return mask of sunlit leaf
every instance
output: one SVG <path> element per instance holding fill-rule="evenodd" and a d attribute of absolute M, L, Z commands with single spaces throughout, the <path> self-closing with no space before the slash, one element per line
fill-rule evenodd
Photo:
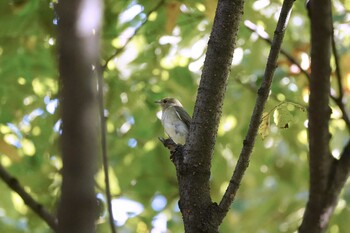
<path fill-rule="evenodd" d="M 274 121 L 277 127 L 282 128 L 282 129 L 289 128 L 289 124 L 292 122 L 293 118 L 292 114 L 290 112 L 287 108 L 286 106 L 281 106 L 275 110 L 274 113 Z"/>
<path fill-rule="evenodd" d="M 264 112 L 262 116 L 261 122 L 259 128 L 258 133 L 261 135 L 262 139 L 266 138 L 269 134 L 270 121 L 270 117 L 269 113 L 265 112 Z"/>

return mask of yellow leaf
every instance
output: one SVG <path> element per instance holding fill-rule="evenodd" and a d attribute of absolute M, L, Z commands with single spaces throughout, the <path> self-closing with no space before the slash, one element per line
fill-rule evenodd
<path fill-rule="evenodd" d="M 261 135 L 262 139 L 266 138 L 269 134 L 270 121 L 270 117 L 269 113 L 265 112 L 264 112 L 262 116 L 261 122 L 258 130 L 258 133 Z"/>

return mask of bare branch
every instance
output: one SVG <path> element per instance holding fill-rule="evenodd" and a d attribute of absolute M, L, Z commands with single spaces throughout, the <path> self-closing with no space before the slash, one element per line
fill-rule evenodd
<path fill-rule="evenodd" d="M 342 82 L 342 78 L 340 66 L 339 57 L 336 46 L 334 32 L 334 28 L 332 28 L 333 33 L 332 34 L 332 47 L 333 55 L 335 63 L 336 68 L 335 73 L 336 71 L 336 75 L 338 86 L 338 98 L 341 102 L 342 101 L 344 94 L 344 92 Z M 332 24 L 333 26 L 333 23 Z"/>
<path fill-rule="evenodd" d="M 257 92 L 257 87 L 254 86 L 249 84 L 250 83 L 245 83 L 241 81 L 237 76 L 235 79 L 234 77 L 234 81 L 251 92 L 251 93 L 255 95 Z M 306 108 L 308 107 L 303 105 L 305 104 L 295 102 L 295 101 L 286 97 L 283 101 L 286 102 L 296 103 L 304 108 Z M 272 92 L 269 97 L 271 99 L 275 101 L 280 103 L 282 101 L 280 100 L 279 100 L 276 94 Z"/>
<path fill-rule="evenodd" d="M 116 233 L 117 232 L 113 215 L 112 205 L 112 201 L 110 188 L 109 171 L 108 155 L 107 151 L 106 130 L 106 121 L 104 107 L 104 101 L 103 97 L 104 93 L 104 82 L 102 73 L 100 67 L 98 70 L 98 90 L 99 112 L 100 119 L 101 141 L 101 145 L 102 153 L 103 165 L 104 175 L 105 185 L 105 189 L 107 200 L 107 204 L 109 216 L 109 220 L 111 231 L 112 233 Z"/>
<path fill-rule="evenodd" d="M 264 79 L 258 92 L 258 96 L 256 102 L 250 122 L 249 128 L 245 139 L 243 143 L 243 147 L 241 152 L 235 169 L 232 177 L 225 193 L 219 205 L 222 212 L 226 213 L 235 197 L 244 174 L 249 164 L 249 161 L 255 141 L 264 108 L 269 95 L 271 85 L 274 73 L 277 66 L 277 59 L 279 54 L 285 31 L 291 11 L 294 1 L 295 0 L 285 0 L 283 3 L 280 15 L 274 35 L 270 52 L 265 70 Z"/>
<path fill-rule="evenodd" d="M 271 40 L 266 32 L 261 30 L 262 29 L 258 29 L 258 26 L 250 21 L 246 20 L 244 24 L 246 28 L 247 28 L 253 32 L 255 32 L 259 37 L 265 41 L 270 45 L 272 44 L 272 40 Z M 285 50 L 282 48 L 281 47 L 280 53 L 286 57 L 290 62 L 298 67 L 300 71 L 301 72 L 306 76 L 309 81 L 310 79 L 310 75 L 307 71 L 302 68 L 300 64 L 296 61 L 296 59 Z"/>
<path fill-rule="evenodd" d="M 336 68 L 335 72 L 338 85 L 338 95 L 336 98 L 331 92 L 331 97 L 336 104 L 337 104 L 341 111 L 345 122 L 349 131 L 350 131 L 350 118 L 346 108 L 343 101 L 344 93 L 344 91 L 342 81 L 343 80 L 340 65 L 339 56 L 337 50 L 335 41 L 334 28 L 333 21 L 332 23 L 332 35 L 331 40 L 332 50 Z"/>
<path fill-rule="evenodd" d="M 37 202 L 31 197 L 29 193 L 27 193 L 23 187 L 19 184 L 18 180 L 10 175 L 0 163 L 0 178 L 15 192 L 22 198 L 25 204 L 29 207 L 41 218 L 49 225 L 52 230 L 57 230 L 57 219 L 46 210 L 41 204 Z"/>

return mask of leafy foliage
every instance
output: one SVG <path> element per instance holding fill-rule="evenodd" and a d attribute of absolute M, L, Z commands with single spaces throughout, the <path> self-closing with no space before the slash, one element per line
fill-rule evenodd
<path fill-rule="evenodd" d="M 174 167 L 169 160 L 167 151 L 158 141 L 157 137 L 164 135 L 160 122 L 156 115 L 159 110 L 153 101 L 170 95 L 179 99 L 191 114 L 202 67 L 207 43 L 215 11 L 215 1 L 190 0 L 178 1 L 116 1 L 106 0 L 101 50 L 101 65 L 107 65 L 104 73 L 106 110 L 108 111 L 107 134 L 113 197 L 117 200 L 134 201 L 126 206 L 137 206 L 142 211 L 128 210 L 131 217 L 120 218 L 123 209 L 120 201 L 116 207 L 120 232 L 159 232 L 165 227 L 171 232 L 183 232 L 182 221 L 177 205 L 178 193 Z M 0 74 L 2 82 L 0 89 L 0 161 L 20 182 L 33 197 L 54 213 L 59 195 L 61 162 L 59 148 L 59 138 L 58 71 L 56 63 L 56 27 L 58 20 L 55 16 L 54 7 L 56 1 L 42 0 L 0 1 Z M 233 205 L 221 228 L 222 232 L 294 232 L 299 225 L 307 198 L 308 185 L 306 115 L 298 113 L 308 102 L 308 81 L 304 74 L 285 57 L 280 56 L 279 63 L 267 108 L 274 110 L 265 114 L 262 120 L 262 140 L 257 141 L 250 166 Z M 242 25 L 239 32 L 239 39 L 235 53 L 213 160 L 211 186 L 213 199 L 219 201 L 226 188 L 238 156 L 249 122 L 259 83 L 263 74 L 269 47 L 262 39 Z M 0 206 L 0 232 L 50 232 L 45 223 L 26 207 L 19 197 L 0 182 L 1 195 Z M 287 31 L 283 48 L 298 61 L 305 70 L 309 70 L 309 24 L 303 2 L 296 2 Z M 334 22 L 336 39 L 342 66 L 345 100 L 349 104 L 350 77 L 349 60 L 349 26 L 346 20 L 349 16 L 349 3 L 340 1 L 335 5 Z M 243 18 L 265 29 L 271 38 L 281 0 L 265 1 L 247 1 Z M 350 186 L 347 184 L 330 225 L 330 232 L 346 232 L 349 228 L 350 208 Z M 349 135 L 338 108 L 332 103 L 332 154 L 338 156 Z M 100 163 L 96 178 L 96 190 L 104 201 L 104 182 Z M 107 218 L 103 212 L 98 225 L 99 232 L 108 232 Z M 337 90 L 337 83 L 332 75 L 333 88 Z M 290 123 L 294 124 L 286 130 L 279 130 Z M 268 124 L 273 114 L 275 124 Z"/>
<path fill-rule="evenodd" d="M 273 117 L 275 125 L 280 129 L 285 129 L 289 128 L 291 123 L 292 123 L 294 118 L 291 112 L 295 110 L 296 109 L 305 112 L 306 108 L 298 104 L 297 104 L 290 102 L 282 102 L 274 107 L 273 109 L 268 112 L 264 112 L 264 113 L 262 117 L 258 133 L 261 135 L 262 139 L 263 139 L 269 135 L 270 121 L 271 116 L 273 113 Z"/>

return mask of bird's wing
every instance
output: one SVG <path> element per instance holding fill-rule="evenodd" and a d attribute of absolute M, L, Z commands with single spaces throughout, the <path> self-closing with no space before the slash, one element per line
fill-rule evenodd
<path fill-rule="evenodd" d="M 191 118 L 187 112 L 181 107 L 177 106 L 174 106 L 177 116 L 185 123 L 189 130 L 190 126 Z"/>

